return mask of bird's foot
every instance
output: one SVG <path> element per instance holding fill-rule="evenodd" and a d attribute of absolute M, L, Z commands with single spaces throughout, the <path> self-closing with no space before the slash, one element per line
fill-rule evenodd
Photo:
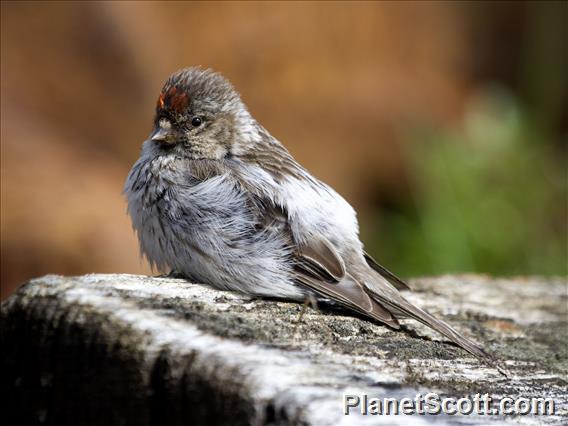
<path fill-rule="evenodd" d="M 317 301 L 315 297 L 311 294 L 308 294 L 305 298 L 304 302 L 300 311 L 298 318 L 295 322 L 293 332 L 294 340 L 297 344 L 299 341 L 299 332 L 298 334 L 299 325 L 302 321 L 305 313 L 308 307 L 312 307 L 313 309 L 318 310 Z"/>

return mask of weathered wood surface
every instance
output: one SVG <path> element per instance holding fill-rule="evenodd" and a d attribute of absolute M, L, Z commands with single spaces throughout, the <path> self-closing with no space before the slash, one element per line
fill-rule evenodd
<path fill-rule="evenodd" d="M 398 332 L 321 306 L 319 312 L 309 308 L 295 330 L 301 308 L 298 304 L 248 299 L 177 279 L 119 275 L 91 275 L 79 277 L 48 276 L 30 281 L 2 305 L 2 357 L 3 417 L 10 424 L 103 425 L 292 424 L 328 425 L 347 424 L 484 424 L 492 423 L 563 424 L 568 420 L 568 350 L 567 285 L 565 280 L 523 279 L 495 280 L 480 276 L 450 276 L 412 281 L 415 291 L 406 295 L 416 304 L 447 320 L 464 334 L 485 345 L 511 371 L 508 379 L 414 321 L 404 321 L 407 332 Z M 548 417 L 450 416 L 376 416 L 344 415 L 343 394 L 368 393 L 370 397 L 414 397 L 418 392 L 460 397 L 484 392 L 495 396 L 554 397 L 557 413 Z"/>

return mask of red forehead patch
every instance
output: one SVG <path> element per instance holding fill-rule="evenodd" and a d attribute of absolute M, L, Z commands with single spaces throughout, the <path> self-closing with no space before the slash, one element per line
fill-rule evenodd
<path fill-rule="evenodd" d="M 157 109 L 171 109 L 177 113 L 181 113 L 187 106 L 189 101 L 187 93 L 183 92 L 179 93 L 178 92 L 176 87 L 172 87 L 166 91 L 168 92 L 161 92 L 157 103 Z"/>

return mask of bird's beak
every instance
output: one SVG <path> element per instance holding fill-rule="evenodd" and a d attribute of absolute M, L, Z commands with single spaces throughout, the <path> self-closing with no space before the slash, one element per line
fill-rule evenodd
<path fill-rule="evenodd" d="M 157 142 L 168 144 L 172 144 L 175 142 L 175 138 L 171 129 L 165 129 L 161 127 L 157 127 L 154 131 L 150 136 L 150 140 Z"/>

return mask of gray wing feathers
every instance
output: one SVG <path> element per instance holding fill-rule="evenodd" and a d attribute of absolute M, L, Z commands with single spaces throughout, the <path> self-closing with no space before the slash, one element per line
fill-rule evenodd
<path fill-rule="evenodd" d="M 333 283 L 324 281 L 311 276 L 305 273 L 299 273 L 297 277 L 297 281 L 307 287 L 319 294 L 341 303 L 346 306 L 364 315 L 368 316 L 386 324 L 396 329 L 400 327 L 398 322 L 389 311 L 384 308 L 367 293 L 364 288 L 355 278 L 348 274 L 338 282 Z"/>
<path fill-rule="evenodd" d="M 370 285 L 347 272 L 343 261 L 330 243 L 321 236 L 297 247 L 297 281 L 318 293 L 331 298 L 361 313 L 397 329 L 401 327 L 393 313 L 398 316 L 409 316 L 437 331 L 475 356 L 481 358 L 487 358 L 488 354 L 477 344 L 462 336 L 450 326 L 427 312 L 411 304 L 382 278 L 375 280 L 370 269 L 366 275 L 369 277 Z M 383 278 L 392 283 L 393 279 Z M 389 274 L 395 278 L 390 272 L 383 268 Z"/>
<path fill-rule="evenodd" d="M 307 243 L 297 244 L 297 254 L 301 260 L 302 259 L 328 274 L 332 278 L 338 282 L 346 273 L 345 265 L 344 262 L 331 245 L 325 238 L 313 238 Z"/>
<path fill-rule="evenodd" d="M 296 245 L 295 261 L 297 274 L 296 280 L 301 284 L 324 296 L 339 302 L 363 314 L 371 317 L 398 329 L 399 324 L 389 311 L 385 309 L 367 293 L 365 286 L 346 271 L 344 262 L 341 257 L 333 247 L 324 237 L 319 236 L 312 238 L 307 242 Z"/>

